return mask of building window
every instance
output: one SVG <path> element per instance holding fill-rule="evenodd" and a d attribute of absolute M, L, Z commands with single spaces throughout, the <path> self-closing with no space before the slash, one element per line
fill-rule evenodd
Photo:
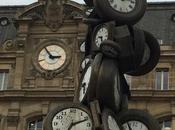
<path fill-rule="evenodd" d="M 156 89 L 159 90 L 168 90 L 169 88 L 169 69 L 167 68 L 160 68 L 156 69 Z"/>
<path fill-rule="evenodd" d="M 36 120 L 30 121 L 28 124 L 28 129 L 26 130 L 42 130 L 43 119 L 42 121 L 42 119 L 38 119 Z"/>
<path fill-rule="evenodd" d="M 163 40 L 161 39 L 157 39 L 159 44 L 162 45 L 163 44 Z"/>
<path fill-rule="evenodd" d="M 164 121 L 160 123 L 161 127 L 161 130 L 171 130 L 171 124 L 172 124 L 171 120 L 164 120 Z"/>
<path fill-rule="evenodd" d="M 9 75 L 7 71 L 0 71 L 0 90 L 6 90 L 7 89 L 8 79 L 8 75 Z"/>

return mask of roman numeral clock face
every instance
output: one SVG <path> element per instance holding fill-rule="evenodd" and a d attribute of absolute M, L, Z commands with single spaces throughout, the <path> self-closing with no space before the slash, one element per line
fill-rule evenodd
<path fill-rule="evenodd" d="M 136 5 L 136 1 L 134 0 L 108 0 L 113 9 L 114 9 L 119 12 L 125 13 L 130 12 L 133 10 L 134 10 L 134 9 Z"/>

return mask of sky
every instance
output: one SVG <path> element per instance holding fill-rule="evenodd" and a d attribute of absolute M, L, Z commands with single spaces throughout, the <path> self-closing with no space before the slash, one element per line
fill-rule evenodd
<path fill-rule="evenodd" d="M 37 1 L 38 0 L 0 0 L 0 5 L 27 5 Z M 175 0 L 146 0 L 149 2 L 158 2 L 156 1 L 160 2 L 165 1 L 163 2 L 168 1 L 175 1 Z M 80 3 L 84 3 L 84 1 L 82 0 L 72 0 Z"/>

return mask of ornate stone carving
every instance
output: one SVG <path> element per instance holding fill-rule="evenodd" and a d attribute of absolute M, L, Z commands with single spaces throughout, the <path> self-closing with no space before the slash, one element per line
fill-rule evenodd
<path fill-rule="evenodd" d="M 52 31 L 57 31 L 60 26 L 62 25 L 63 21 L 63 16 L 64 18 L 63 13 L 63 5 L 62 0 L 48 0 L 46 4 L 45 17 L 46 26 L 47 24 L 49 28 L 50 27 Z"/>
<path fill-rule="evenodd" d="M 56 73 L 53 71 L 46 71 L 48 72 L 42 73 L 42 77 L 47 80 L 50 80 L 56 77 Z"/>
<path fill-rule="evenodd" d="M 17 48 L 21 49 L 22 47 L 23 49 L 26 41 L 26 38 L 24 37 L 19 37 L 15 39 L 15 43 Z"/>
<path fill-rule="evenodd" d="M 83 17 L 83 12 L 73 6 L 66 4 L 65 3 L 63 13 L 65 17 L 63 18 L 66 19 L 71 19 L 77 17 Z"/>
<path fill-rule="evenodd" d="M 15 47 L 14 42 L 13 40 L 8 40 L 4 42 L 3 47 L 5 50 L 10 50 L 14 48 Z"/>

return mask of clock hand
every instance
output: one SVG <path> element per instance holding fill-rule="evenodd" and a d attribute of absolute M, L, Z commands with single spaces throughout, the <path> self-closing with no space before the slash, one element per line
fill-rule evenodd
<path fill-rule="evenodd" d="M 40 59 L 42 60 L 38 60 L 38 62 L 44 61 L 46 59 Z"/>
<path fill-rule="evenodd" d="M 129 130 L 133 130 L 132 129 L 129 123 L 127 121 L 127 124 L 129 128 Z"/>
<path fill-rule="evenodd" d="M 55 58 L 61 58 L 61 56 L 52 56 L 53 60 Z"/>
<path fill-rule="evenodd" d="M 103 39 L 103 36 L 99 36 L 99 37 L 102 43 Z"/>
<path fill-rule="evenodd" d="M 73 125 L 73 119 L 69 127 L 68 126 L 68 130 L 72 130 L 71 129 Z"/>
<path fill-rule="evenodd" d="M 50 53 L 46 47 L 44 48 L 48 54 L 50 59 L 53 59 L 53 57 L 51 53 Z"/>
<path fill-rule="evenodd" d="M 51 54 L 46 47 L 44 48 L 49 55 L 50 57 Z"/>
<path fill-rule="evenodd" d="M 72 127 L 80 123 L 87 121 L 89 119 L 83 119 L 85 120 L 81 120 L 76 122 L 72 122 L 68 129 L 69 130 L 71 130 Z"/>

